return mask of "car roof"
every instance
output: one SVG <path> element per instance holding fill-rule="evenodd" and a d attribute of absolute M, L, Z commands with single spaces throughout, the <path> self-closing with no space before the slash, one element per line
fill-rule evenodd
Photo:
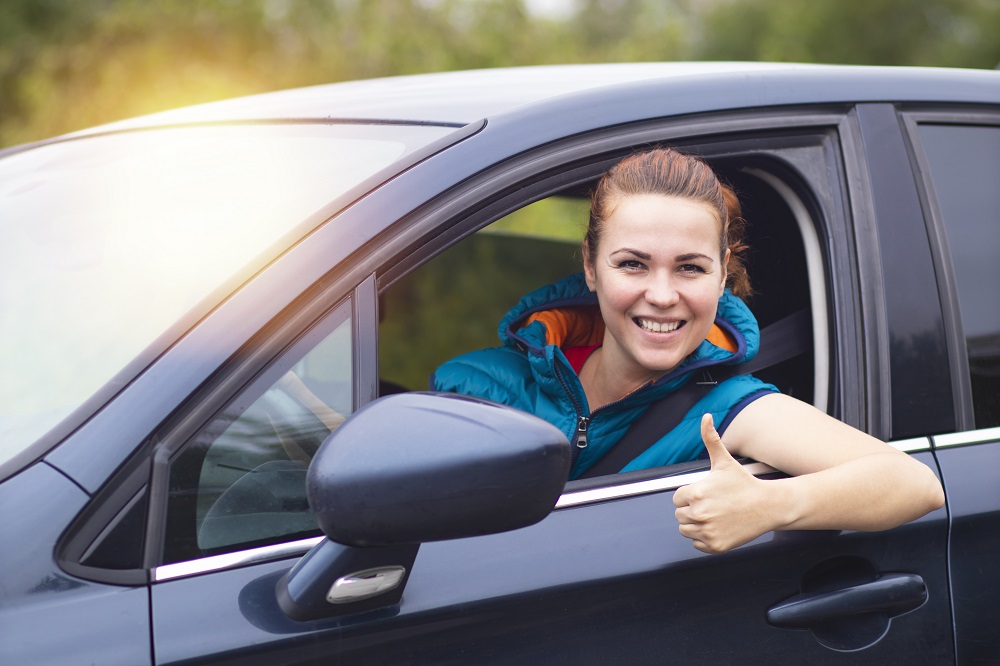
<path fill-rule="evenodd" d="M 249 96 L 158 113 L 106 125 L 76 134 L 194 123 L 288 120 L 330 122 L 347 121 L 463 125 L 555 99 L 565 99 L 567 104 L 585 103 L 589 96 L 648 91 L 650 85 L 675 91 L 678 99 L 698 92 L 701 111 L 755 105 L 865 101 L 943 101 L 1000 103 L 1000 72 L 992 70 L 723 62 L 687 62 L 541 66 L 457 71 L 344 82 Z M 685 113 L 694 110 L 690 98 L 682 106 Z M 705 84 L 711 84 L 713 95 L 704 96 Z"/>

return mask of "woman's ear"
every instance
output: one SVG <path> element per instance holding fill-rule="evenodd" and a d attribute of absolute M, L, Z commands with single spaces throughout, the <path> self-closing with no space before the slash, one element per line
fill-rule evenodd
<path fill-rule="evenodd" d="M 582 252 L 585 278 L 588 287 L 592 292 L 596 290 L 596 275 L 590 253 L 588 240 L 584 240 L 582 244 Z"/>
<path fill-rule="evenodd" d="M 731 255 L 731 250 L 727 248 L 722 264 L 722 276 L 719 295 L 721 297 L 725 290 L 728 277 L 728 266 Z"/>

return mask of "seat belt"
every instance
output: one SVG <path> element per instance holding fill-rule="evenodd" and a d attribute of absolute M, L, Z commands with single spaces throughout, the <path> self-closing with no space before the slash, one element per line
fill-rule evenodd
<path fill-rule="evenodd" d="M 699 371 L 683 386 L 670 394 L 653 402 L 645 412 L 635 419 L 620 441 L 604 456 L 578 478 L 588 478 L 617 473 L 635 458 L 678 425 L 688 411 L 716 385 L 734 376 L 756 372 L 809 351 L 811 344 L 811 320 L 809 311 L 802 309 L 771 324 L 760 331 L 760 351 L 753 359 L 739 364 L 718 366 Z"/>

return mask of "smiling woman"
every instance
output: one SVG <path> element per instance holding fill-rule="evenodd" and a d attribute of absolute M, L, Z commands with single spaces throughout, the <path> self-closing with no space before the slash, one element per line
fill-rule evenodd
<path fill-rule="evenodd" d="M 704 162 L 669 149 L 637 153 L 614 166 L 596 185 L 582 249 L 584 274 L 574 275 L 526 295 L 499 326 L 506 347 L 471 352 L 441 366 L 434 375 L 436 389 L 477 395 L 533 412 L 560 427 L 576 445 L 571 479 L 582 476 L 618 444 L 632 423 L 654 402 L 671 396 L 690 380 L 693 372 L 747 360 L 756 354 L 759 343 L 758 323 L 738 295 L 725 287 L 729 282 L 744 296 L 750 289 L 741 257 L 744 247 L 738 202 Z M 704 452 L 696 415 L 661 436 L 623 468 L 623 472 L 693 460 Z M 722 431 L 745 406 L 778 389 L 750 375 L 739 375 L 722 382 L 693 408 L 714 413 Z"/>
<path fill-rule="evenodd" d="M 499 328 L 506 346 L 465 354 L 442 365 L 434 376 L 435 389 L 483 397 L 529 411 L 555 424 L 575 444 L 571 479 L 580 477 L 622 443 L 632 422 L 660 401 L 671 400 L 700 371 L 710 371 L 754 357 L 761 338 L 756 320 L 731 285 L 746 295 L 750 286 L 742 260 L 742 222 L 737 198 L 702 159 L 664 148 L 633 154 L 612 167 L 599 181 L 593 196 L 588 230 L 583 242 L 584 272 L 528 294 L 506 317 Z M 744 373 L 715 383 L 674 426 L 665 424 L 661 435 L 620 470 L 631 471 L 707 456 L 713 469 L 706 479 L 675 492 L 679 529 L 699 550 L 722 553 L 770 531 L 784 529 L 885 529 L 918 517 L 944 503 L 941 486 L 930 469 L 866 434 L 844 425 L 808 404 L 778 393 L 777 388 Z M 755 478 L 735 461 L 732 454 L 750 457 L 796 477 L 769 481 Z"/>
<path fill-rule="evenodd" d="M 710 208 L 683 198 L 658 195 L 636 195 L 620 201 L 609 218 L 598 249 L 584 246 L 586 285 L 597 294 L 606 331 L 603 345 L 592 351 L 579 373 L 591 408 L 595 410 L 659 378 L 678 365 L 703 340 L 707 338 L 714 323 L 717 302 L 726 287 L 726 256 L 718 256 L 719 224 Z"/>
<path fill-rule="evenodd" d="M 326 203 L 379 170 L 450 130 L 443 127 L 292 125 L 173 128 L 98 136 L 61 142 L 10 154 L 0 161 L 0 340 L 0 373 L 0 464 L 15 456 L 83 404 L 159 338 L 165 346 L 290 244 L 288 238 L 304 235 L 303 223 Z"/>

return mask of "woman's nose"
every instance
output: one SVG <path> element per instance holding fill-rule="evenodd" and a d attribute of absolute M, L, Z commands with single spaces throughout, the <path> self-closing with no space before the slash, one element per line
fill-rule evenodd
<path fill-rule="evenodd" d="M 660 308 L 664 308 L 669 307 L 677 303 L 679 299 L 679 295 L 672 280 L 666 276 L 651 276 L 646 288 L 645 297 L 648 303 Z"/>

